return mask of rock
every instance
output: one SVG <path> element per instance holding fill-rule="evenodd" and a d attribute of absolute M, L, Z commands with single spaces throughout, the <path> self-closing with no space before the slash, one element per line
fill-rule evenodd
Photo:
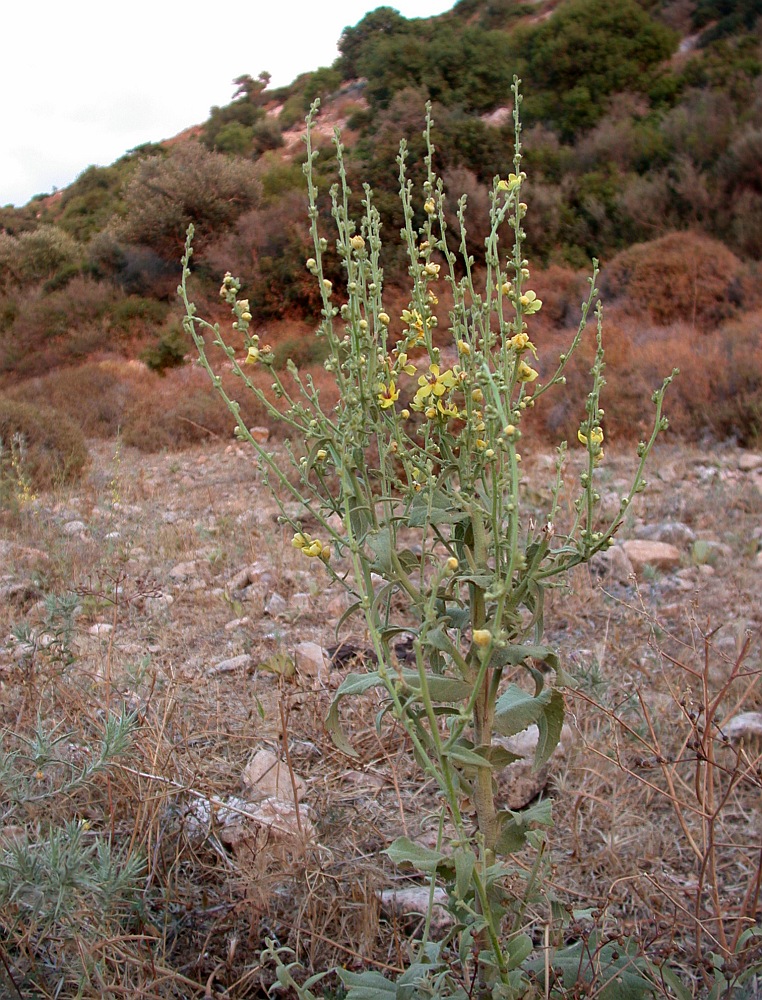
<path fill-rule="evenodd" d="M 269 440 L 270 434 L 269 428 L 262 426 L 255 426 L 248 429 L 254 441 L 261 444 L 265 443 Z"/>
<path fill-rule="evenodd" d="M 223 660 L 207 669 L 206 676 L 215 676 L 228 673 L 240 672 L 247 672 L 253 665 L 253 661 L 251 656 L 247 654 L 243 654 Z"/>
<path fill-rule="evenodd" d="M 751 472 L 762 469 L 762 454 L 753 452 L 744 452 L 739 456 L 738 463 L 738 467 L 740 471 L 747 472 Z"/>
<path fill-rule="evenodd" d="M 97 623 L 88 628 L 88 634 L 96 636 L 100 636 L 107 635 L 113 631 L 113 624 L 109 623 Z"/>
<path fill-rule="evenodd" d="M 733 551 L 730 546 L 717 540 L 705 539 L 697 539 L 694 543 L 692 549 L 692 559 L 695 564 L 700 565 L 709 564 L 710 566 L 715 564 L 719 559 L 732 557 Z"/>
<path fill-rule="evenodd" d="M 692 528 L 683 522 L 677 521 L 673 521 L 660 524 L 650 524 L 641 526 L 636 532 L 636 538 L 664 542 L 677 546 L 682 545 L 690 545 L 695 541 L 696 535 Z"/>
<path fill-rule="evenodd" d="M 590 562 L 590 569 L 594 575 L 599 576 L 605 580 L 627 585 L 635 571 L 632 563 L 621 544 L 616 544 L 609 549 L 597 553 Z"/>
<path fill-rule="evenodd" d="M 65 534 L 71 536 L 85 534 L 87 530 L 86 525 L 80 520 L 71 520 L 63 524 L 62 530 Z"/>
<path fill-rule="evenodd" d="M 762 740 L 762 712 L 748 711 L 735 716 L 723 726 L 721 732 L 732 741 L 738 741 L 742 739 L 747 742 L 751 739 Z"/>
<path fill-rule="evenodd" d="M 230 632 L 240 628 L 242 628 L 250 624 L 250 619 L 247 615 L 233 620 L 226 623 L 224 627 L 226 631 Z"/>
<path fill-rule="evenodd" d="M 311 610 L 311 594 L 304 592 L 297 592 L 292 595 L 289 604 L 292 610 L 304 612 Z"/>
<path fill-rule="evenodd" d="M 411 886 L 405 888 L 384 890 L 377 894 L 383 910 L 398 917 L 413 916 L 425 917 L 428 910 L 430 898 L 430 891 L 428 886 Z M 445 889 L 437 887 L 434 892 L 431 922 L 431 930 L 438 934 L 447 929 L 453 922 L 453 917 L 446 908 L 447 900 L 447 894 Z"/>
<path fill-rule="evenodd" d="M 519 755 L 521 759 L 514 762 L 495 774 L 501 806 L 513 810 L 519 810 L 525 807 L 543 791 L 547 785 L 550 775 L 552 762 L 567 753 L 574 741 L 573 730 L 567 725 L 563 726 L 560 741 L 549 762 L 538 770 L 534 770 L 534 757 L 539 737 L 539 731 L 537 725 L 531 725 L 524 731 L 512 737 L 499 738 L 496 742 L 512 753 Z"/>
<path fill-rule="evenodd" d="M 297 643 L 294 649 L 294 661 L 297 674 L 304 680 L 308 680 L 322 687 L 326 686 L 330 677 L 330 657 L 320 644 L 309 641 Z"/>
<path fill-rule="evenodd" d="M 316 830 L 305 806 L 300 806 L 298 813 L 293 804 L 270 797 L 258 802 L 251 802 L 236 795 L 225 799 L 200 797 L 189 806 L 184 817 L 186 830 L 191 837 L 198 840 L 215 834 L 222 843 L 237 851 L 246 850 L 254 853 L 264 849 L 273 850 L 273 841 L 303 841 L 315 839 Z"/>
<path fill-rule="evenodd" d="M 174 598 L 168 594 L 161 593 L 157 596 L 145 597 L 145 609 L 148 614 L 155 615 L 160 614 L 168 609 L 174 602 Z"/>
<path fill-rule="evenodd" d="M 284 598 L 277 592 L 273 592 L 270 597 L 265 606 L 265 612 L 272 617 L 278 617 L 284 615 L 288 609 L 288 604 Z"/>
<path fill-rule="evenodd" d="M 632 539 L 621 543 L 626 554 L 630 560 L 637 575 L 641 575 L 647 566 L 664 570 L 670 570 L 675 568 L 679 565 L 682 555 L 675 545 L 659 541 L 651 541 L 643 539 Z"/>
<path fill-rule="evenodd" d="M 0 586 L 0 603 L 7 603 L 19 606 L 23 606 L 41 597 L 41 592 L 38 587 L 28 581 L 10 583 Z"/>
<path fill-rule="evenodd" d="M 263 749 L 256 752 L 243 771 L 241 778 L 244 791 L 248 798 L 255 801 L 263 798 L 273 797 L 293 804 L 295 786 L 297 801 L 304 797 L 307 786 L 303 779 L 296 775 L 292 777 L 286 764 L 273 752 Z"/>
<path fill-rule="evenodd" d="M 169 577 L 174 580 L 182 580 L 199 575 L 199 563 L 195 560 L 178 563 L 169 570 Z"/>
<path fill-rule="evenodd" d="M 273 581 L 272 574 L 269 567 L 263 563 L 255 562 L 240 569 L 229 579 L 226 586 L 230 592 L 244 591 L 248 586 L 258 584 L 265 587 L 271 586 Z"/>

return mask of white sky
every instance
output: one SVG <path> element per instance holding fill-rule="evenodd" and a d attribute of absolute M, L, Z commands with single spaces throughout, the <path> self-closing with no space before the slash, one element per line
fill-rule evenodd
<path fill-rule="evenodd" d="M 264 69 L 272 74 L 271 88 L 288 84 L 299 74 L 334 62 L 340 31 L 383 3 L 364 0 L 174 0 L 129 0 L 125 3 L 103 0 L 2 0 L 0 68 L 0 205 L 24 205 L 33 195 L 66 186 L 90 164 L 107 165 L 140 144 L 164 139 L 206 119 L 211 106 L 229 103 L 233 94 L 232 79 L 246 73 L 255 77 Z M 456 0 L 385 0 L 406 17 L 427 17 L 452 9 Z"/>

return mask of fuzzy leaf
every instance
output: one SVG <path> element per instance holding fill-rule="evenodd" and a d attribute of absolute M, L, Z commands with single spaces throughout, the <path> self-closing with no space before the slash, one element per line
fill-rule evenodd
<path fill-rule="evenodd" d="M 408 838 L 403 836 L 396 839 L 383 853 L 387 854 L 394 864 L 408 863 L 418 870 L 429 873 L 435 872 L 440 864 L 448 860 L 444 854 L 414 842 Z"/>
<path fill-rule="evenodd" d="M 525 729 L 540 718 L 551 696 L 551 691 L 544 691 L 538 696 L 531 695 L 512 683 L 496 702 L 494 729 L 503 736 L 513 736 Z"/>
<path fill-rule="evenodd" d="M 552 826 L 552 804 L 550 800 L 545 799 L 520 812 L 506 810 L 499 814 L 502 823 L 500 832 L 495 850 L 497 854 L 504 855 L 511 854 L 523 848 L 531 825 L 535 823 L 544 826 Z"/>
<path fill-rule="evenodd" d="M 435 490 L 430 494 L 419 493 L 413 500 L 407 516 L 407 522 L 410 527 L 422 527 L 428 524 L 454 524 L 468 519 L 468 515 L 454 506 L 452 497 L 439 490 Z"/>
<path fill-rule="evenodd" d="M 454 864 L 455 872 L 455 887 L 456 895 L 459 900 L 465 900 L 468 896 L 472 887 L 472 878 L 475 865 L 477 860 L 475 854 L 469 849 L 464 847 L 455 851 L 451 859 Z"/>
<path fill-rule="evenodd" d="M 472 690 L 472 684 L 459 678 L 443 676 L 434 674 L 426 674 L 426 681 L 431 699 L 437 702 L 456 702 L 469 697 Z M 402 676 L 406 684 L 413 689 L 420 689 L 420 677 L 417 671 L 411 670 L 402 670 Z"/>
<path fill-rule="evenodd" d="M 394 1000 L 397 992 L 396 984 L 387 979 L 379 973 L 374 971 L 368 971 L 361 973 L 354 973 L 347 970 L 339 969 L 338 974 L 347 991 L 345 1000 Z"/>
<path fill-rule="evenodd" d="M 371 568 L 387 579 L 393 575 L 392 554 L 392 541 L 390 529 L 387 527 L 375 532 L 369 533 L 366 538 L 367 545 L 373 553 L 375 558 Z"/>
<path fill-rule="evenodd" d="M 640 973 L 650 971 L 647 959 L 629 955 L 624 950 L 608 944 L 604 945 L 599 949 L 578 942 L 556 952 L 552 957 L 551 970 L 560 975 L 564 987 L 571 988 L 585 982 L 595 986 L 595 995 L 602 1000 L 642 1000 L 655 995 L 656 989 L 655 983 Z M 525 967 L 539 975 L 542 984 L 544 980 L 544 958 L 540 957 L 527 963 Z M 591 959 L 588 950 L 595 954 L 595 960 Z"/>
<path fill-rule="evenodd" d="M 565 710 L 563 694 L 557 690 L 553 690 L 550 695 L 550 699 L 537 720 L 539 735 L 533 767 L 535 771 L 539 770 L 548 760 L 559 743 L 563 726 Z"/>
<path fill-rule="evenodd" d="M 339 702 L 343 697 L 361 694 L 373 687 L 384 686 L 377 670 L 362 674 L 349 673 L 336 692 L 325 721 L 325 725 L 335 745 L 346 754 L 351 757 L 357 757 L 358 755 L 346 740 L 341 729 L 338 711 Z"/>

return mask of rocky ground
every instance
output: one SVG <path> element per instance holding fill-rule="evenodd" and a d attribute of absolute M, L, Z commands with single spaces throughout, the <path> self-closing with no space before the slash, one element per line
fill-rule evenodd
<path fill-rule="evenodd" d="M 172 921 L 155 916 L 165 958 L 196 980 L 222 962 L 221 978 L 250 967 L 268 932 L 295 947 L 308 966 L 401 961 L 391 896 L 405 881 L 378 853 L 401 831 L 427 841 L 432 793 L 409 760 L 402 735 L 389 723 L 377 734 L 373 699 L 347 707 L 344 724 L 359 755 L 354 761 L 335 750 L 322 727 L 327 707 L 354 654 L 368 646 L 361 623 L 351 618 L 338 637 L 334 628 L 347 603 L 343 594 L 293 548 L 251 454 L 226 443 L 153 457 L 110 443 L 92 443 L 93 465 L 77 490 L 27 501 L 0 524 L 0 722 L 21 732 L 39 711 L 68 728 L 122 703 L 139 714 L 138 757 L 122 775 L 123 803 L 111 811 L 111 826 L 124 838 L 138 839 L 152 862 L 150 890 L 174 907 Z M 699 450 L 665 445 L 652 457 L 648 490 L 634 503 L 614 548 L 548 602 L 547 633 L 576 682 L 561 750 L 540 776 L 516 765 L 499 780 L 505 803 L 514 809 L 542 793 L 555 797 L 554 878 L 561 894 L 589 902 L 690 969 L 691 933 L 676 916 L 696 882 L 694 858 L 681 846 L 673 808 L 640 781 L 647 751 L 624 745 L 622 725 L 640 726 L 650 748 L 658 738 L 665 745 L 688 725 L 692 699 L 707 705 L 707 685 L 720 692 L 723 723 L 748 713 L 747 745 L 761 709 L 759 634 L 762 623 L 762 455 L 720 445 Z M 758 775 L 733 797 L 734 842 L 719 891 L 736 894 L 751 863 L 748 850 L 762 835 Z M 607 449 L 600 485 L 603 510 L 615 511 L 634 455 Z M 525 497 L 530 508 L 543 506 L 553 456 L 526 457 Z M 90 822 L 104 822 L 103 807 L 93 803 Z"/>

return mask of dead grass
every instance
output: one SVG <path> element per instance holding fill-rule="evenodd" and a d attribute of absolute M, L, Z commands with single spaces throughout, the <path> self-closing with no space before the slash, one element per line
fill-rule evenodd
<path fill-rule="evenodd" d="M 130 756 L 75 803 L 75 814 L 145 859 L 142 911 L 122 934 L 105 934 L 96 946 L 103 961 L 83 996 L 253 998 L 271 981 L 272 970 L 260 968 L 259 954 L 267 936 L 293 948 L 306 968 L 400 968 L 406 961 L 405 941 L 412 925 L 381 911 L 377 892 L 409 881 L 379 853 L 399 833 L 426 837 L 435 791 L 421 780 L 401 733 L 388 721 L 377 734 L 373 697 L 350 702 L 341 714 L 359 758 L 351 761 L 334 748 L 322 725 L 330 698 L 349 663 L 319 681 L 255 668 L 307 638 L 331 646 L 337 613 L 324 579 L 309 575 L 282 533 L 249 455 L 217 442 L 184 453 L 148 456 L 128 446 L 94 443 L 94 465 L 77 492 L 58 492 L 2 526 L 6 582 L 30 585 L 0 607 L 2 634 L 21 621 L 38 628 L 45 617 L 39 598 L 73 591 L 80 596 L 72 664 L 52 663 L 41 646 L 31 667 L 6 640 L 0 653 L 0 724 L 28 733 L 38 714 L 80 734 L 94 731 L 109 706 L 125 705 L 138 713 L 139 733 Z M 695 708 L 719 695 L 715 719 L 760 706 L 758 572 L 748 547 L 762 504 L 731 448 L 697 452 L 663 447 L 655 456 L 652 490 L 631 515 L 625 534 L 675 518 L 729 547 L 710 574 L 691 566 L 687 548 L 683 576 L 651 574 L 638 586 L 599 586 L 587 572 L 579 572 L 569 593 L 550 595 L 545 620 L 579 686 L 568 699 L 576 747 L 554 768 L 551 789 L 557 821 L 552 838 L 555 888 L 570 906 L 595 910 L 594 922 L 612 932 L 631 934 L 656 958 L 667 958 L 701 989 L 704 953 L 722 933 L 729 944 L 754 902 L 754 845 L 759 845 L 759 750 L 725 748 L 715 726 L 699 730 Z M 193 803 L 241 794 L 241 773 L 255 749 L 274 749 L 307 784 L 300 815 L 317 826 L 314 839 L 284 842 L 270 836 L 230 847 L 216 821 L 200 835 L 188 820 Z M 691 846 L 674 803 L 682 803 L 684 824 L 702 852 L 710 810 L 695 810 L 695 741 L 733 765 L 717 774 L 714 879 Z M 547 457 L 527 455 L 528 503 L 542 504 Z M 227 582 L 249 563 L 258 563 L 270 576 L 247 594 L 233 592 Z M 625 460 L 608 449 L 601 490 L 604 501 L 619 488 Z M 241 653 L 251 656 L 251 666 L 216 674 L 210 667 Z M 288 600 L 286 613 L 272 618 L 262 609 L 274 589 Z M 74 806 L 57 800 L 46 818 L 58 823 Z M 65 534 L 63 525 L 75 516 L 87 525 L 81 536 Z M 343 633 L 362 648 L 367 640 L 356 623 Z M 190 577 L 172 576 L 174 566 L 194 561 Z M 737 652 L 748 628 L 754 640 L 741 661 Z M 709 667 L 704 669 L 704 634 L 723 627 L 709 638 Z"/>

